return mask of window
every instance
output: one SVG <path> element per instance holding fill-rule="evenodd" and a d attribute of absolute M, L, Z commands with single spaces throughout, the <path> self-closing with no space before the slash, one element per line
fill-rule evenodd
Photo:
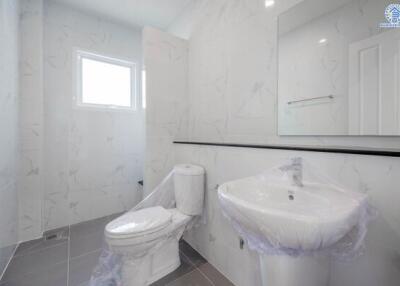
<path fill-rule="evenodd" d="M 136 67 L 134 63 L 80 51 L 77 54 L 78 67 L 77 76 L 77 106 L 123 109 L 134 109 L 136 106 Z"/>

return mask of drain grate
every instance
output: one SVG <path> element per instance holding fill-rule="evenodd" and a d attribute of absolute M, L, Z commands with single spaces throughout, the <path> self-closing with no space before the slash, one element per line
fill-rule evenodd
<path fill-rule="evenodd" d="M 63 232 L 60 232 L 56 233 L 52 233 L 45 236 L 45 237 L 46 242 L 48 240 L 60 240 L 65 238 L 63 234 Z"/>

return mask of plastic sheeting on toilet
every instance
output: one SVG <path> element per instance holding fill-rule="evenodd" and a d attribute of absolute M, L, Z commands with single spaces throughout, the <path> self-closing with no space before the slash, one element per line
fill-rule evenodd
<path fill-rule="evenodd" d="M 89 286 L 125 286 L 121 278 L 123 269 L 125 268 L 121 266 L 127 263 L 131 264 L 137 264 L 130 268 L 135 270 L 128 273 L 124 273 L 125 278 L 128 274 L 134 286 L 139 286 L 146 285 L 146 281 L 141 281 L 142 277 L 139 273 L 134 273 L 142 268 L 140 263 L 145 263 L 140 258 L 157 252 L 164 244 L 162 240 L 161 242 L 154 246 L 149 250 L 140 254 L 140 256 L 134 257 L 130 257 L 119 255 L 110 250 L 108 245 L 105 242 L 103 251 L 100 257 L 99 262 L 93 272 Z M 174 171 L 171 171 L 153 191 L 129 212 L 133 212 L 159 206 L 165 209 L 172 209 L 176 205 L 174 189 Z M 198 221 L 204 222 L 201 216 L 194 219 L 187 225 L 185 229 L 188 229 L 198 224 Z"/>

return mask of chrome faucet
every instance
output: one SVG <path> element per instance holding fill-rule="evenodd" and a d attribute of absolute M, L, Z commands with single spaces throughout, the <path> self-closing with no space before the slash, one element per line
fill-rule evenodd
<path fill-rule="evenodd" d="M 303 187 L 303 164 L 302 159 L 301 157 L 297 157 L 292 159 L 292 163 L 290 165 L 286 165 L 281 167 L 280 170 L 289 174 L 293 185 L 299 187 Z"/>

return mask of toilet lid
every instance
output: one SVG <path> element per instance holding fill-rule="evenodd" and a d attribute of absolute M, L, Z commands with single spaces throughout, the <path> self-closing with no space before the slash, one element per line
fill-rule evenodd
<path fill-rule="evenodd" d="M 128 212 L 120 217 L 109 223 L 106 227 L 106 232 L 112 235 L 123 236 L 134 236 L 147 234 L 155 232 L 164 228 L 170 224 L 172 219 L 172 214 L 168 211 L 162 207 L 158 206 L 135 211 Z"/>

